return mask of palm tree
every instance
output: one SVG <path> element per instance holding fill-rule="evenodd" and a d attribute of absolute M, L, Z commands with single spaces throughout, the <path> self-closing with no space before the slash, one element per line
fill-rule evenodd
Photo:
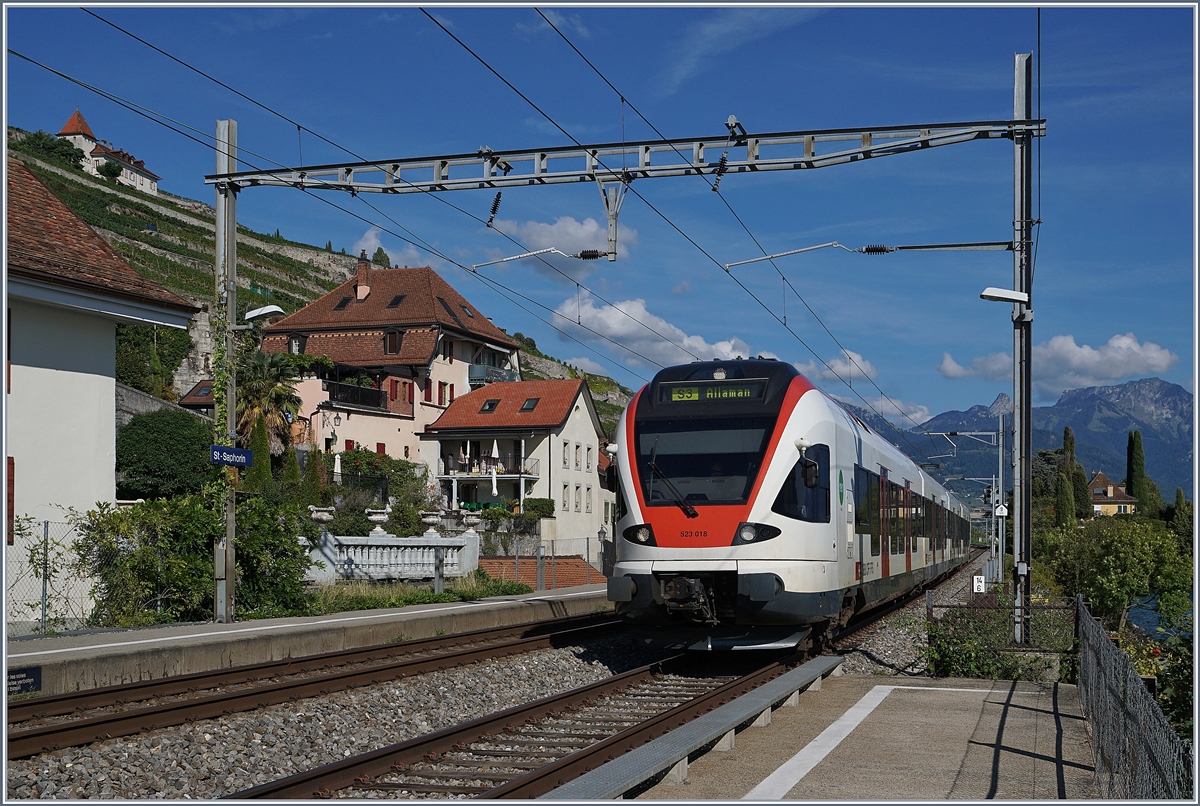
<path fill-rule="evenodd" d="M 284 354 L 253 351 L 241 354 L 237 369 L 237 413 L 239 444 L 246 445 L 256 420 L 261 415 L 267 424 L 271 455 L 279 456 L 291 442 L 290 422 L 300 412 L 301 400 L 295 389 L 295 380 L 292 367 Z"/>

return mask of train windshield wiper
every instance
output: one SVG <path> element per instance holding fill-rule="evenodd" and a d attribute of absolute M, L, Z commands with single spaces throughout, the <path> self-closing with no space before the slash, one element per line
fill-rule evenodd
<path fill-rule="evenodd" d="M 658 439 L 656 435 L 654 447 L 647 465 L 652 472 L 660 477 L 674 497 L 672 502 L 679 506 L 689 519 L 698 517 L 698 511 L 686 501 L 684 497 L 666 474 L 657 466 L 656 461 Z M 650 481 L 650 491 L 652 492 L 653 477 Z"/>

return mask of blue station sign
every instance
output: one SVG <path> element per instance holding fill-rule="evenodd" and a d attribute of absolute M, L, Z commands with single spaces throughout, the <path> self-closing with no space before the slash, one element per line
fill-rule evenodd
<path fill-rule="evenodd" d="M 238 467 L 249 467 L 253 460 L 253 455 L 251 450 L 218 445 L 212 445 L 210 449 L 210 462 Z"/>

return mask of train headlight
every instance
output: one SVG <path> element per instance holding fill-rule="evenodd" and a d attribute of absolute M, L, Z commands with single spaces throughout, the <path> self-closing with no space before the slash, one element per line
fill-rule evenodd
<path fill-rule="evenodd" d="M 733 541 L 733 545 L 742 545 L 761 542 L 777 536 L 782 532 L 779 528 L 769 525 L 746 522 L 742 522 L 737 528 Z"/>
<path fill-rule="evenodd" d="M 647 524 L 639 524 L 626 528 L 622 533 L 624 538 L 628 541 L 641 545 L 655 545 L 654 535 L 651 526 Z"/>

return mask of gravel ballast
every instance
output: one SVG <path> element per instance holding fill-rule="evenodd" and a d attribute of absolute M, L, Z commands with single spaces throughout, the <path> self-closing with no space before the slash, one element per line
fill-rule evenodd
<path fill-rule="evenodd" d="M 83 747 L 70 748 L 8 763 L 8 799 L 210 799 L 233 793 L 537 699 L 594 682 L 654 660 L 644 649 L 619 636 L 580 646 L 541 650 L 402 680 L 154 731 L 150 734 L 108 740 Z"/>

